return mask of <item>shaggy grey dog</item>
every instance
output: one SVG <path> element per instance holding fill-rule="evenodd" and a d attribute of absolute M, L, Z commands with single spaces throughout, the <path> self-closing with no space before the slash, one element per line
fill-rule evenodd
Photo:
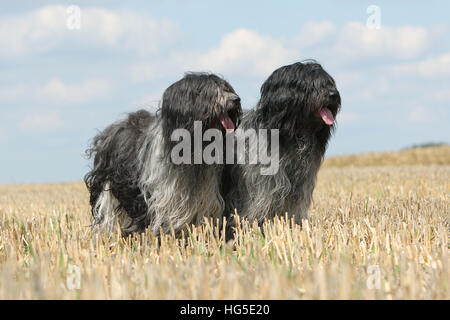
<path fill-rule="evenodd" d="M 235 164 L 226 175 L 226 208 L 225 215 L 230 216 L 236 209 L 240 216 L 261 224 L 264 219 L 288 213 L 289 217 L 294 217 L 297 223 L 301 223 L 301 219 L 307 218 L 317 174 L 325 153 L 328 141 L 334 129 L 335 119 L 341 104 L 341 99 L 334 80 L 316 61 L 308 61 L 281 67 L 272 73 L 262 86 L 260 99 L 256 107 L 243 115 L 240 130 L 236 130 L 236 139 L 248 129 L 279 129 L 279 164 L 278 171 L 271 175 L 261 175 L 262 164 Z M 273 152 L 277 147 L 270 142 L 264 143 L 259 142 L 259 146 Z M 258 145 L 249 143 L 246 153 L 250 153 Z M 228 225 L 232 226 L 233 222 L 230 218 Z"/>
<path fill-rule="evenodd" d="M 127 119 L 111 125 L 94 138 L 93 145 L 88 151 L 88 155 L 94 158 L 94 167 L 84 178 L 90 193 L 90 201 L 95 228 L 111 232 L 118 222 L 124 236 L 134 232 L 142 232 L 149 228 L 153 234 L 158 235 L 161 229 L 166 234 L 173 229 L 178 235 L 186 225 L 202 223 L 204 217 L 216 219 L 222 216 L 224 208 L 222 181 L 223 164 L 174 164 L 171 159 L 171 151 L 176 143 L 170 138 L 175 129 L 186 129 L 193 137 L 194 121 L 201 121 L 203 132 L 210 128 L 220 129 L 224 135 L 236 127 L 241 115 L 240 99 L 228 82 L 213 74 L 199 73 L 190 73 L 164 91 L 160 113 L 155 115 L 143 110 L 129 114 Z"/>

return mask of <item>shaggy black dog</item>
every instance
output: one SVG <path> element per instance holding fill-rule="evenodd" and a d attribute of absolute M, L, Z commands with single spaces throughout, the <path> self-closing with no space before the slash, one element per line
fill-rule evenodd
<path fill-rule="evenodd" d="M 236 140 L 250 129 L 278 129 L 279 137 L 278 147 L 273 141 L 263 142 L 259 136 L 259 147 L 269 152 L 279 152 L 279 165 L 277 171 L 266 175 L 261 174 L 261 169 L 267 166 L 260 164 L 235 164 L 228 175 L 225 216 L 236 211 L 241 216 L 261 224 L 264 219 L 287 213 L 298 223 L 307 217 L 318 170 L 321 164 L 330 137 L 334 129 L 335 119 L 341 104 L 341 99 L 334 80 L 316 61 L 308 61 L 281 67 L 272 73 L 262 86 L 260 99 L 256 107 L 243 115 L 240 127 L 236 132 Z M 257 144 L 248 144 L 247 155 Z M 234 222 L 230 219 L 229 226 Z"/>
<path fill-rule="evenodd" d="M 215 128 L 221 130 L 223 135 L 235 129 L 241 116 L 240 99 L 228 82 L 213 74 L 199 73 L 190 73 L 166 89 L 163 95 L 160 113 L 153 115 L 143 110 L 129 114 L 127 119 L 110 126 L 94 138 L 92 146 L 87 152 L 90 157 L 94 156 L 94 167 L 84 178 L 90 193 L 90 201 L 95 228 L 112 232 L 118 221 L 124 237 L 133 232 L 143 232 L 148 226 L 153 234 L 159 234 L 160 230 L 167 234 L 173 229 L 177 235 L 186 225 L 202 223 L 204 217 L 218 219 L 222 216 L 224 208 L 222 181 L 223 164 L 173 164 L 170 153 L 176 142 L 170 138 L 175 129 L 186 129 L 193 137 L 194 131 L 194 121 L 201 121 L 203 133 L 206 129 Z"/>

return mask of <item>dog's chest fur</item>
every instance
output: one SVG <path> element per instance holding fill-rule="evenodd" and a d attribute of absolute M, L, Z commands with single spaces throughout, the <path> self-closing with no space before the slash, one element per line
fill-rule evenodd
<path fill-rule="evenodd" d="M 141 156 L 143 168 L 143 173 L 140 180 L 140 187 L 146 198 L 149 208 L 147 215 L 150 222 L 151 231 L 157 235 L 161 227 L 165 233 L 170 232 L 172 228 L 178 233 L 187 225 L 194 224 L 198 225 L 204 222 L 204 218 L 220 218 L 224 207 L 224 201 L 221 195 L 221 179 L 223 167 L 218 165 L 174 165 L 164 153 L 164 139 L 158 126 L 150 137 L 144 152 Z"/>
<path fill-rule="evenodd" d="M 261 175 L 262 164 L 252 165 L 235 165 L 233 169 L 233 177 L 239 177 L 235 181 L 236 187 L 227 199 L 238 211 L 240 215 L 260 222 L 265 218 L 271 218 L 277 215 L 283 215 L 287 213 L 289 217 L 294 217 L 296 222 L 300 223 L 301 219 L 307 219 L 318 170 L 322 161 L 322 153 L 321 148 L 317 147 L 317 142 L 314 136 L 304 136 L 291 141 L 280 141 L 280 148 L 279 171 L 273 175 Z"/>
<path fill-rule="evenodd" d="M 283 214 L 287 211 L 291 217 L 293 215 L 298 223 L 302 219 L 308 219 L 308 210 L 312 200 L 312 196 L 316 181 L 318 171 L 322 160 L 322 156 L 316 149 L 313 141 L 304 142 L 304 140 L 299 142 L 296 149 L 292 149 L 293 152 L 288 152 L 284 157 L 285 161 L 280 164 L 280 170 L 284 171 L 286 176 L 289 180 L 291 187 L 290 191 L 285 198 L 284 202 L 280 211 L 278 214 Z"/>

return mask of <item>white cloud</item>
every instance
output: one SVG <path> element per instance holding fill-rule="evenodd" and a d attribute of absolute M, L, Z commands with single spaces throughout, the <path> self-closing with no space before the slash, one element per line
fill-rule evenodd
<path fill-rule="evenodd" d="M 430 111 L 432 110 L 426 108 L 422 106 L 415 106 L 409 113 L 407 117 L 407 119 L 411 122 L 420 124 L 424 124 L 434 122 L 436 119 L 435 115 Z"/>
<path fill-rule="evenodd" d="M 275 39 L 271 37 L 262 35 L 255 31 L 242 28 L 225 35 L 220 42 L 218 46 L 204 52 L 178 52 L 159 60 L 155 60 L 135 64 L 130 67 L 130 73 L 133 79 L 138 81 L 149 80 L 166 75 L 181 74 L 186 71 L 209 71 L 217 73 L 232 74 L 241 73 L 254 76 L 268 76 L 273 70 L 282 65 L 298 60 L 298 52 L 294 49 L 288 47 L 283 41 Z"/>
<path fill-rule="evenodd" d="M 393 57 L 403 59 L 407 59 L 416 57 L 425 51 L 430 42 L 430 33 L 426 28 L 409 26 L 393 27 L 383 27 L 380 29 L 370 29 L 364 24 L 357 22 L 349 22 L 338 32 L 334 48 L 334 51 L 342 57 L 349 59 L 371 57 Z"/>
<path fill-rule="evenodd" d="M 296 57 L 297 51 L 287 48 L 282 41 L 266 36 L 261 35 L 254 31 L 246 29 L 238 29 L 224 36 L 218 47 L 211 50 L 198 58 L 198 64 L 204 68 L 210 67 L 221 72 L 230 72 L 244 70 L 255 75 L 268 75 L 276 68 L 288 62 Z"/>
<path fill-rule="evenodd" d="M 54 7 L 46 7 L 24 15 L 14 16 L 3 16 L 0 23 L 0 56 L 14 56 L 28 52 L 38 52 L 44 50 L 57 38 L 61 37 L 65 30 L 65 14 L 64 7 L 60 6 Z"/>
<path fill-rule="evenodd" d="M 37 96 L 44 100 L 59 103 L 80 103 L 90 101 L 107 96 L 111 91 L 111 85 L 108 81 L 101 79 L 90 79 L 77 84 L 67 84 L 58 79 L 52 79 L 43 86 L 37 89 Z"/>
<path fill-rule="evenodd" d="M 9 87 L 0 88 L 0 101 L 17 101 L 38 100 L 51 103 L 66 104 L 87 102 L 106 97 L 112 92 L 112 85 L 109 81 L 102 79 L 89 79 L 79 83 L 68 84 L 59 79 L 55 78 L 40 86 L 21 84 Z"/>
<path fill-rule="evenodd" d="M 418 76 L 426 78 L 450 76 L 450 53 L 446 53 L 439 56 L 425 59 L 425 60 L 409 63 L 400 64 L 392 67 L 391 70 L 394 74 L 404 76 Z"/>
<path fill-rule="evenodd" d="M 82 9 L 82 23 L 81 30 L 87 36 L 92 33 L 96 40 L 104 41 L 109 45 L 125 47 L 131 50 L 135 49 L 139 50 L 143 53 L 153 53 L 158 52 L 160 48 L 177 40 L 180 35 L 180 32 L 177 24 L 168 20 L 155 20 L 150 17 L 131 12 L 106 10 L 102 8 L 89 8 L 87 9 Z"/>
<path fill-rule="evenodd" d="M 20 122 L 19 127 L 24 130 L 30 131 L 41 132 L 51 132 L 56 130 L 63 126 L 63 122 L 60 117 L 59 113 L 52 111 L 42 111 L 40 112 L 35 112 L 28 115 Z"/>
<path fill-rule="evenodd" d="M 292 42 L 296 44 L 297 48 L 303 48 L 302 53 L 308 52 L 314 53 L 314 56 L 323 56 L 330 60 L 345 61 L 349 61 L 376 59 L 384 58 L 404 60 L 418 57 L 426 51 L 432 43 L 444 35 L 442 27 L 432 27 L 428 28 L 415 26 L 406 25 L 397 27 L 384 26 L 379 29 L 370 29 L 364 24 L 360 22 L 349 22 L 342 26 L 338 26 L 329 21 L 321 21 L 319 22 L 309 22 L 304 24 L 300 31 L 299 35 Z"/>
<path fill-rule="evenodd" d="M 81 28 L 72 30 L 67 27 L 67 20 L 69 16 L 66 6 L 55 5 L 41 8 L 22 15 L 10 16 L 2 16 L 0 20 L 0 56 L 9 57 L 48 51 L 63 44 L 78 43 L 92 45 L 103 45 L 114 46 L 131 50 L 136 50 L 142 53 L 155 53 L 163 46 L 175 40 L 179 35 L 179 29 L 176 23 L 165 20 L 160 21 L 137 13 L 109 10 L 101 8 L 81 8 Z"/>
<path fill-rule="evenodd" d="M 156 79 L 170 75 L 170 76 L 178 74 L 181 75 L 188 70 L 183 67 L 189 60 L 188 58 L 184 59 L 180 59 L 180 56 L 171 54 L 170 56 L 158 59 L 153 59 L 150 61 L 136 63 L 130 66 L 128 71 L 130 76 L 132 80 L 137 81 L 148 81 Z M 199 71 L 197 70 L 189 69 L 192 71 Z"/>
<path fill-rule="evenodd" d="M 440 102 L 450 102 L 450 93 L 449 89 L 445 89 L 443 90 L 438 90 L 429 94 L 429 97 L 434 100 Z"/>
<path fill-rule="evenodd" d="M 432 32 L 425 28 L 409 26 L 393 27 L 384 27 L 378 30 L 368 29 L 364 24 L 357 22 L 350 22 L 340 28 L 329 21 L 307 22 L 301 29 L 298 35 L 287 39 L 276 38 L 243 28 L 238 29 L 224 35 L 216 47 L 204 51 L 196 52 L 188 51 L 174 52 L 166 56 L 137 63 L 131 66 L 129 70 L 132 79 L 138 81 L 152 80 L 164 76 L 180 74 L 186 71 L 209 71 L 226 74 L 238 74 L 256 76 L 267 76 L 274 70 L 282 65 L 310 58 L 322 59 L 334 64 L 353 62 L 360 60 L 373 61 L 383 59 L 391 59 L 402 60 L 414 58 L 423 54 L 438 33 Z"/>
<path fill-rule="evenodd" d="M 27 91 L 28 89 L 26 85 L 21 84 L 9 87 L 4 87 L 0 88 L 0 101 L 12 101 L 19 100 L 26 96 L 27 95 Z"/>
<path fill-rule="evenodd" d="M 295 41 L 300 47 L 304 47 L 311 46 L 319 44 L 328 39 L 332 36 L 336 34 L 337 28 L 332 22 L 328 21 L 322 21 L 318 22 L 310 21 L 303 25 L 299 34 L 296 38 Z"/>

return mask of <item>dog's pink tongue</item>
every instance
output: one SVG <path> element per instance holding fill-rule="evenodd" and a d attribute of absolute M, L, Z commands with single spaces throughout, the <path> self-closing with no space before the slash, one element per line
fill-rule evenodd
<path fill-rule="evenodd" d="M 235 130 L 235 126 L 233 122 L 229 116 L 223 116 L 220 120 L 222 125 L 228 134 L 234 131 Z"/>
<path fill-rule="evenodd" d="M 328 108 L 324 107 L 319 112 L 319 113 L 323 120 L 327 125 L 333 125 L 334 121 L 334 117 L 332 113 Z"/>

